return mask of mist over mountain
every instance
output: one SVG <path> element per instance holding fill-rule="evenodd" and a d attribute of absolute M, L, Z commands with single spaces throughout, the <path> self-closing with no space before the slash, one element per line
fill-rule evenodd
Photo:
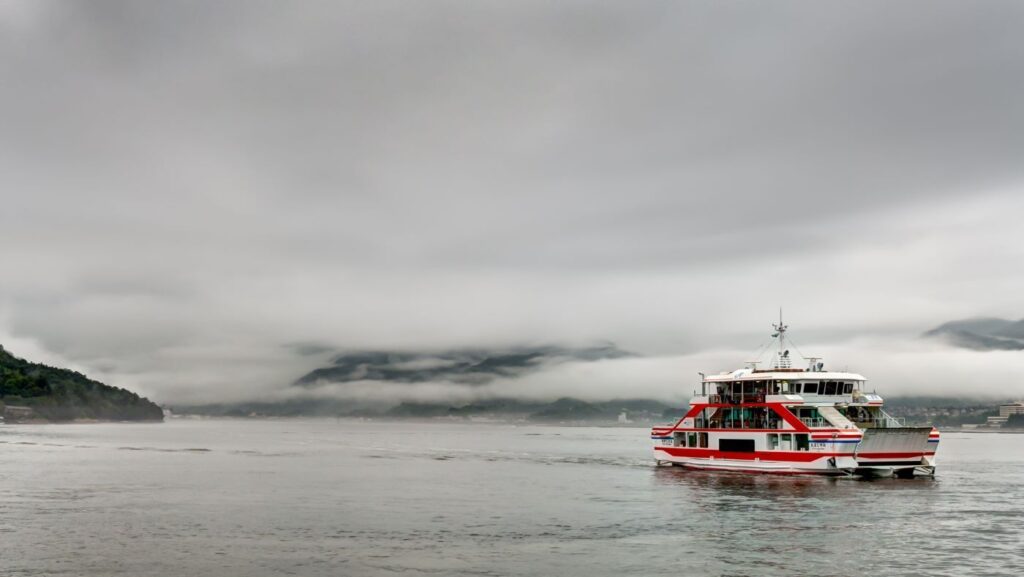
<path fill-rule="evenodd" d="M 954 346 L 979 351 L 1005 351 L 1024 350 L 1024 319 L 1013 321 L 999 318 L 983 317 L 950 321 L 924 333 L 925 337 L 942 339 Z"/>
<path fill-rule="evenodd" d="M 573 348 L 558 346 L 519 347 L 499 349 L 461 349 L 431 353 L 404 351 L 356 351 L 338 354 L 330 366 L 316 369 L 299 378 L 295 384 L 304 387 L 318 387 L 326 384 L 362 381 L 375 381 L 409 384 L 431 382 L 446 382 L 467 385 L 483 385 L 500 378 L 514 378 L 558 364 L 572 361 L 583 362 L 631 357 L 635 355 L 610 344 L 583 348 Z"/>

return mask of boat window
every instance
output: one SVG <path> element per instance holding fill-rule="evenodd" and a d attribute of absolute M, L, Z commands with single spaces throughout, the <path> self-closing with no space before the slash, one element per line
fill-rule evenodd
<path fill-rule="evenodd" d="M 752 393 L 755 397 L 763 396 L 765 394 L 767 385 L 766 386 L 766 381 L 755 381 L 753 386 Z"/>
<path fill-rule="evenodd" d="M 853 383 L 851 382 L 846 382 L 848 383 L 844 383 L 844 394 L 852 394 L 853 388 Z"/>
<path fill-rule="evenodd" d="M 779 434 L 768 434 L 768 450 L 777 450 L 779 446 Z"/>
<path fill-rule="evenodd" d="M 754 439 L 719 439 L 719 451 L 744 452 L 755 452 L 755 443 Z"/>
<path fill-rule="evenodd" d="M 699 440 L 699 446 L 702 448 L 708 448 L 708 433 L 703 432 L 698 434 Z"/>
<path fill-rule="evenodd" d="M 790 390 L 790 383 L 786 381 L 782 381 L 781 384 L 781 393 L 784 394 L 789 394 Z"/>
<path fill-rule="evenodd" d="M 673 441 L 673 445 L 677 447 L 686 447 L 685 438 L 685 433 L 677 432 L 672 436 L 674 437 Z"/>
<path fill-rule="evenodd" d="M 792 449 L 791 434 L 780 434 L 780 446 L 781 450 L 788 451 Z"/>
<path fill-rule="evenodd" d="M 791 384 L 791 388 L 793 393 L 797 394 L 801 393 L 801 383 L 797 382 Z"/>
<path fill-rule="evenodd" d="M 704 408 L 698 416 L 696 423 L 696 428 L 707 428 L 711 426 L 710 421 L 714 412 L 714 409 L 710 409 Z"/>
<path fill-rule="evenodd" d="M 836 387 L 837 383 L 834 381 L 827 381 L 825 384 L 825 390 L 824 394 L 827 396 L 834 396 L 836 393 Z"/>
<path fill-rule="evenodd" d="M 695 433 L 689 433 L 688 436 L 688 446 L 691 447 L 696 447 L 697 445 L 697 434 Z"/>
<path fill-rule="evenodd" d="M 805 451 L 809 450 L 808 438 L 808 434 L 794 434 L 795 439 L 796 449 L 798 451 Z"/>
<path fill-rule="evenodd" d="M 818 382 L 808 382 L 804 384 L 804 392 L 808 394 L 817 394 L 818 390 Z"/>

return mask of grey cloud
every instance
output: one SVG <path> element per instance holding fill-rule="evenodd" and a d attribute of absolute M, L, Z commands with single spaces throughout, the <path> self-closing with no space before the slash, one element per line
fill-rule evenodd
<path fill-rule="evenodd" d="M 8 272 L 0 289 L 0 328 L 78 366 L 99 367 L 121 386 L 142 386 L 156 398 L 265 396 L 318 366 L 318 356 L 280 343 L 328 343 L 340 350 L 432 350 L 558 342 L 570 347 L 605 338 L 648 354 L 689 354 L 759 341 L 758 322 L 783 304 L 802 322 L 811 346 L 855 340 L 860 335 L 913 337 L 946 319 L 979 315 L 1019 317 L 1021 235 L 1012 215 L 1024 209 L 1024 44 L 1019 35 L 1024 9 L 1018 2 L 805 3 L 405 2 L 218 2 L 8 2 L 0 10 L 0 123 L 0 259 Z"/>

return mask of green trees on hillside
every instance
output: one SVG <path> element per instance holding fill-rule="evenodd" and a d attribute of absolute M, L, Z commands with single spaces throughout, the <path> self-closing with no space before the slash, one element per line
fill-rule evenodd
<path fill-rule="evenodd" d="M 32 408 L 37 415 L 51 421 L 66 421 L 78 419 L 115 420 L 162 420 L 162 410 L 152 402 L 124 389 L 108 386 L 90 379 L 78 372 L 26 361 L 12 355 L 0 346 L 0 403 L 7 405 L 24 405 Z"/>
<path fill-rule="evenodd" d="M 0 397 L 16 396 L 23 397 L 37 397 L 49 394 L 51 390 L 48 381 L 41 375 L 29 375 L 16 370 L 4 368 L 0 374 Z"/>

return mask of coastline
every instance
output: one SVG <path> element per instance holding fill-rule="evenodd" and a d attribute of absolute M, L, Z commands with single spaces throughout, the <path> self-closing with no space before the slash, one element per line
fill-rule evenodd
<path fill-rule="evenodd" d="M 77 419 L 61 421 L 53 421 L 45 419 L 35 419 L 8 421 L 0 421 L 0 426 L 9 425 L 79 425 L 97 424 L 120 423 L 130 423 L 163 424 L 165 419 L 124 420 L 108 419 L 86 419 Z"/>

